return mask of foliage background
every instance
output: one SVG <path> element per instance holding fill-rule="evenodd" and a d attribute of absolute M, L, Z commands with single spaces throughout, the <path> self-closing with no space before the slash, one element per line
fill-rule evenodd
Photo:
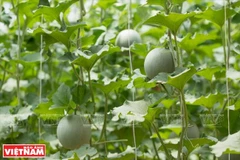
<path fill-rule="evenodd" d="M 129 1 L 106 0 L 84 1 L 86 15 L 80 14 L 81 8 L 79 1 L 75 0 L 65 1 L 53 0 L 48 4 L 45 0 L 18 1 L 2 0 L 0 4 L 0 109 L 0 143 L 45 143 L 47 147 L 47 158 L 52 159 L 84 159 L 133 159 L 136 153 L 134 149 L 136 143 L 138 159 L 164 159 L 166 154 L 159 138 L 159 134 L 174 158 L 176 156 L 179 138 L 172 140 L 168 138 L 173 131 L 177 136 L 181 131 L 181 125 L 179 89 L 183 91 L 190 121 L 196 123 L 200 131 L 200 138 L 184 140 L 185 152 L 186 157 L 211 159 L 215 156 L 219 157 L 223 153 L 239 153 L 240 139 L 239 133 L 240 127 L 239 119 L 240 99 L 239 91 L 240 67 L 240 14 L 239 1 L 177 0 L 172 0 L 169 6 L 163 5 L 169 1 L 146 0 L 148 1 L 132 0 L 130 10 L 128 7 Z M 82 146 L 79 150 L 70 151 L 63 148 L 58 141 L 56 135 L 56 128 L 58 121 L 67 113 L 71 115 L 74 111 L 92 121 L 92 132 L 91 145 Z M 161 73 L 152 80 L 148 82 L 144 70 L 144 59 L 149 51 L 157 47 L 168 47 L 176 57 L 177 52 L 182 56 L 182 66 L 177 66 L 176 72 L 168 75 Z M 143 43 L 131 45 L 133 71 L 131 73 L 129 56 L 123 54 L 120 47 L 115 46 L 116 35 L 122 30 L 128 28 L 128 24 L 141 35 Z M 102 127 L 106 117 L 106 136 L 101 136 Z M 229 134 L 231 134 L 223 144 L 218 141 Z M 164 82 L 165 88 L 158 84 L 159 80 Z M 135 123 L 135 135 L 132 127 L 133 119 Z M 131 19 L 127 18 L 130 13 Z"/>

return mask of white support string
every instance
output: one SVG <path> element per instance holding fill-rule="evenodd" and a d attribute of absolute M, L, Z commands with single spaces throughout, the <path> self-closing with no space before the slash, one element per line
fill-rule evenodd
<path fill-rule="evenodd" d="M 40 40 L 40 58 L 39 73 L 39 105 L 42 101 L 42 79 L 41 75 L 43 71 L 43 57 L 42 59 L 44 49 L 43 46 L 43 36 L 41 33 Z M 39 138 L 39 142 L 41 138 L 41 120 L 39 116 L 38 118 L 38 126 Z M 41 25 L 43 22 L 43 15 L 41 15 Z"/>
<path fill-rule="evenodd" d="M 130 68 L 130 72 L 132 76 L 133 73 L 133 69 L 132 56 L 130 48 L 130 37 L 129 33 L 131 28 L 131 0 L 129 0 L 128 3 L 128 19 L 127 23 L 128 33 L 128 43 L 129 49 L 128 47 L 129 54 Z M 135 160 L 137 160 L 137 147 L 136 142 L 135 127 L 135 123 L 133 119 L 132 125 L 133 139 L 133 140 L 135 151 Z M 134 102 L 135 98 L 135 91 L 134 89 L 130 92 L 132 92 L 132 99 Z"/>
<path fill-rule="evenodd" d="M 229 97 L 229 83 L 227 75 L 229 70 L 229 54 L 230 52 L 228 47 L 226 46 L 231 44 L 229 44 L 228 34 L 228 30 L 227 30 L 229 26 L 228 27 L 227 12 L 226 14 L 227 10 L 227 0 L 223 0 L 224 2 L 224 21 L 225 19 L 224 28 L 224 43 L 226 52 L 225 63 L 226 61 L 225 67 L 226 65 L 226 87 L 227 101 L 227 105 L 228 105 L 227 109 L 227 113 L 228 135 L 230 135 L 230 113 L 229 108 L 230 104 Z"/>
<path fill-rule="evenodd" d="M 227 29 L 231 26 L 228 25 L 227 12 L 226 14 L 227 10 L 227 6 L 228 2 L 227 4 L 228 1 L 230 5 L 230 0 L 229 1 L 227 0 L 223 0 L 224 8 L 224 45 L 226 46 L 224 46 L 226 54 L 225 56 L 225 60 L 226 72 L 225 71 L 226 77 L 226 86 L 227 102 L 227 120 L 228 130 L 228 134 L 229 136 L 231 132 L 230 123 L 230 112 L 229 108 L 230 104 L 229 93 L 229 87 L 228 74 L 227 76 L 229 69 L 229 58 L 230 48 L 228 47 L 230 44 L 230 40 L 228 36 L 230 29 L 230 27 L 228 31 Z M 228 154 L 228 159 L 230 160 L 230 154 Z"/>

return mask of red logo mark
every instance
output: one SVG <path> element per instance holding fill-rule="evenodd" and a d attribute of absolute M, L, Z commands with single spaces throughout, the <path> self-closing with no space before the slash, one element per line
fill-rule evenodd
<path fill-rule="evenodd" d="M 46 145 L 44 144 L 3 144 L 2 148 L 3 154 L 3 158 L 20 158 L 18 157 L 25 158 L 42 158 L 46 156 Z"/>

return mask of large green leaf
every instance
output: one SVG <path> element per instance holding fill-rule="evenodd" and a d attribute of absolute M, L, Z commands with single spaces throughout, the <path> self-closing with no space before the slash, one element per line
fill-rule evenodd
<path fill-rule="evenodd" d="M 63 115 L 64 113 L 64 108 L 50 109 L 53 104 L 53 103 L 49 101 L 50 102 L 43 102 L 38 105 L 34 110 L 34 113 L 39 114 L 41 118 L 46 119 L 56 119 Z M 60 116 L 57 116 L 58 115 Z"/>
<path fill-rule="evenodd" d="M 184 145 L 187 149 L 190 154 L 194 149 L 195 149 L 202 146 L 207 145 L 205 144 L 211 145 L 215 144 L 217 140 L 215 138 L 209 137 L 203 137 L 205 138 L 189 139 L 184 139 L 183 144 L 184 142 Z M 168 139 L 163 142 L 165 142 L 165 146 L 168 148 L 169 148 L 173 149 L 178 150 L 179 146 L 179 138 L 175 138 L 173 139 Z M 162 145 L 161 147 L 160 145 L 160 149 L 163 149 Z"/>
<path fill-rule="evenodd" d="M 91 55 L 88 55 L 82 52 L 78 51 L 77 51 L 79 55 L 80 56 L 71 63 L 78 65 L 82 67 L 88 71 L 90 71 L 94 65 L 98 60 L 106 55 L 116 52 L 119 52 L 120 50 L 120 48 L 115 46 L 104 45 L 98 52 Z"/>
<path fill-rule="evenodd" d="M 155 119 L 160 113 L 161 109 L 160 107 L 154 107 L 156 108 L 149 107 L 148 110 L 147 115 L 145 115 L 144 119 L 145 117 L 144 126 L 145 124 L 149 127 L 151 127 L 151 126 Z"/>
<path fill-rule="evenodd" d="M 205 97 L 206 96 L 202 96 L 196 99 L 194 98 L 188 99 L 186 100 L 188 104 L 197 105 L 201 105 L 208 108 L 211 108 L 218 102 L 222 103 L 224 100 L 224 99 L 226 96 L 222 94 L 218 93 L 214 94 L 209 94 L 209 95 Z"/>
<path fill-rule="evenodd" d="M 30 0 L 32 1 L 28 1 L 23 3 L 19 3 L 17 6 L 18 9 L 20 14 L 21 14 L 25 15 L 28 20 L 32 20 L 31 19 L 33 16 L 33 10 L 36 9 L 37 9 L 38 5 L 38 1 Z"/>
<path fill-rule="evenodd" d="M 70 48 L 70 38 L 74 31 L 81 27 L 85 26 L 85 23 L 80 23 L 70 26 L 68 26 L 65 31 L 56 30 L 52 31 L 47 30 L 39 27 L 33 31 L 33 34 L 42 34 L 47 47 L 52 44 L 58 42 L 63 44 L 68 48 Z"/>
<path fill-rule="evenodd" d="M 33 18 L 32 16 L 31 20 L 37 19 L 39 16 L 43 15 L 45 19 L 49 21 L 50 22 L 55 21 L 53 20 L 57 20 L 59 23 L 60 24 L 62 23 L 60 18 L 60 14 L 61 12 L 63 13 L 74 3 L 78 1 L 76 0 L 70 0 L 70 1 L 59 3 L 59 5 L 55 7 L 43 6 L 39 7 L 38 9 L 34 11 Z"/>
<path fill-rule="evenodd" d="M 71 156 L 72 157 L 68 159 L 71 160 L 75 160 L 79 158 L 80 159 L 85 159 L 85 157 L 90 156 L 95 156 L 93 155 L 97 154 L 97 150 L 95 148 L 91 147 L 88 145 L 84 145 L 82 146 L 78 149 L 77 149 L 67 152 L 67 156 Z M 75 156 L 72 156 L 73 155 Z"/>
<path fill-rule="evenodd" d="M 213 40 L 217 38 L 217 35 L 213 34 L 200 34 L 196 33 L 192 38 L 190 33 L 189 33 L 181 40 L 180 44 L 181 48 L 185 50 L 189 53 L 193 50 L 199 45 L 204 42 L 208 40 Z"/>
<path fill-rule="evenodd" d="M 212 153 L 216 155 L 218 157 L 222 155 L 224 153 L 231 153 L 240 154 L 240 131 L 238 132 L 237 132 L 233 134 L 228 136 L 226 140 L 217 142 L 215 145 L 210 146 L 212 150 Z"/>
<path fill-rule="evenodd" d="M 240 71 L 238 71 L 234 69 L 231 69 L 227 70 L 227 75 L 226 73 L 227 78 L 231 79 L 236 82 L 239 82 L 240 78 Z"/>
<path fill-rule="evenodd" d="M 106 0 L 108 1 L 104 0 L 99 0 L 96 5 L 104 9 L 106 9 L 110 6 L 111 6 L 117 2 L 117 0 Z"/>
<path fill-rule="evenodd" d="M 134 70 L 134 74 L 132 75 L 132 79 L 130 83 L 128 84 L 127 88 L 131 89 L 132 88 L 152 88 L 156 86 L 156 82 L 152 81 L 148 81 L 147 83 L 146 78 L 146 76 L 142 74 L 141 73 L 139 69 L 135 69 L 137 70 Z"/>
<path fill-rule="evenodd" d="M 220 71 L 224 68 L 220 67 L 211 67 L 213 68 L 208 67 L 206 68 L 201 70 L 196 73 L 197 74 L 204 77 L 205 78 L 210 81 L 212 81 L 212 79 L 215 73 Z"/>
<path fill-rule="evenodd" d="M 69 105 L 72 99 L 72 97 L 71 92 L 69 87 L 64 84 L 61 84 L 60 86 L 54 94 L 53 93 L 52 100 L 54 105 L 50 108 L 60 108 L 62 107 L 67 108 Z"/>
<path fill-rule="evenodd" d="M 168 27 L 172 32 L 175 36 L 181 24 L 186 20 L 196 14 L 193 12 L 190 13 L 185 14 L 177 13 L 171 13 L 168 15 L 162 13 L 158 13 L 158 14 L 154 16 L 149 18 L 145 23 L 146 24 L 148 24 L 153 25 L 158 27 L 163 25 L 164 26 Z"/>
<path fill-rule="evenodd" d="M 216 24 L 220 27 L 222 27 L 224 25 L 225 19 L 225 14 L 224 7 L 218 10 L 214 10 L 213 8 L 207 8 L 203 13 L 199 14 L 196 15 L 197 19 L 198 18 L 206 19 Z M 227 19 L 234 15 L 235 13 L 235 11 L 231 9 L 227 8 L 226 11 L 226 19 Z"/>
<path fill-rule="evenodd" d="M 91 94 L 89 88 L 85 85 L 77 85 L 70 91 L 72 92 L 73 100 L 76 104 L 81 105 L 86 103 L 91 96 Z"/>
<path fill-rule="evenodd" d="M 110 81 L 104 84 L 97 83 L 93 83 L 93 87 L 94 85 L 95 87 L 100 89 L 100 90 L 106 94 L 108 94 L 112 91 L 117 90 L 122 87 L 122 88 L 126 86 L 129 82 L 131 80 L 126 80 L 118 79 L 120 80 L 116 80 Z"/>
<path fill-rule="evenodd" d="M 135 121 L 142 122 L 144 121 L 144 116 L 147 115 L 148 111 L 148 107 L 150 104 L 150 103 L 144 100 L 134 101 L 128 101 L 128 100 L 124 102 L 124 104 L 118 107 L 113 108 L 112 114 L 113 112 L 114 116 L 112 119 L 114 121 L 116 121 L 120 119 L 118 118 L 123 118 L 127 120 L 127 124 L 128 123 Z"/>
<path fill-rule="evenodd" d="M 169 76 L 167 81 L 166 83 L 171 85 L 175 87 L 180 90 L 182 90 L 189 79 L 193 78 L 191 77 L 198 71 L 194 68 L 196 67 L 191 67 L 178 74 L 177 75 L 172 77 L 173 76 Z"/>
<path fill-rule="evenodd" d="M 164 7 L 166 2 L 166 0 L 147 0 L 147 4 L 150 5 L 160 5 Z"/>
<path fill-rule="evenodd" d="M 134 157 L 134 152 L 135 154 L 134 150 L 135 149 L 129 146 L 127 146 L 126 150 L 120 153 L 109 153 L 107 157 L 108 159 L 117 160 L 132 160 Z"/>

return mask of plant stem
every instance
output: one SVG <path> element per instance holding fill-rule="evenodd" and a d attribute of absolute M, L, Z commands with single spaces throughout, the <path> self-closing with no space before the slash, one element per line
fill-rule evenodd
<path fill-rule="evenodd" d="M 94 94 L 92 86 L 91 77 L 91 73 L 89 69 L 88 72 L 88 80 L 89 86 L 91 93 L 92 101 L 94 104 L 94 109 L 93 114 L 94 114 L 96 110 L 95 107 L 95 103 Z"/>
<path fill-rule="evenodd" d="M 176 53 L 177 57 L 177 66 L 180 67 L 182 66 L 182 61 L 181 63 L 182 57 L 182 56 L 179 50 L 177 39 L 176 34 L 174 34 L 174 39 L 176 52 L 177 54 Z"/>
<path fill-rule="evenodd" d="M 99 145 L 107 143 L 111 143 L 122 142 L 127 142 L 129 140 L 127 139 L 122 139 L 118 140 L 114 140 L 108 141 L 98 142 L 91 145 Z"/>
<path fill-rule="evenodd" d="M 104 139 L 107 140 L 106 129 L 107 123 L 107 119 L 108 105 L 108 95 L 105 94 L 105 104 L 104 119 L 104 126 L 103 127 Z M 105 152 L 107 156 L 108 151 L 106 143 L 105 144 Z"/>
<path fill-rule="evenodd" d="M 84 82 L 83 81 L 80 76 L 77 72 L 75 67 L 73 63 L 71 63 L 71 65 L 73 69 L 76 76 L 80 82 Z"/>
<path fill-rule="evenodd" d="M 84 4 L 83 0 L 79 0 L 80 10 L 80 17 L 79 22 L 82 22 L 83 20 L 83 18 L 86 13 L 84 6 Z M 77 46 L 76 45 L 77 49 L 81 49 L 82 45 L 81 40 L 81 28 L 78 28 L 77 39 L 77 44 L 76 42 Z M 77 74 L 79 78 L 79 80 L 83 85 L 84 83 L 84 81 L 83 70 L 81 66 L 79 68 L 80 72 L 81 73 Z M 76 69 L 75 72 L 76 74 Z"/>
<path fill-rule="evenodd" d="M 100 136 L 99 141 L 102 140 L 103 135 L 104 136 L 104 140 L 106 140 L 107 136 L 106 138 L 106 127 L 107 119 L 108 105 L 108 95 L 107 94 L 103 94 L 105 95 L 105 103 L 104 118 L 104 122 Z"/>
<path fill-rule="evenodd" d="M 182 130 L 180 138 L 178 153 L 178 158 L 177 158 L 178 160 L 181 159 L 181 155 L 182 151 L 184 138 L 186 133 L 186 130 L 188 126 L 188 114 L 186 105 L 185 101 L 185 97 L 184 94 L 183 89 L 179 91 L 180 97 L 181 114 L 182 116 Z"/>
<path fill-rule="evenodd" d="M 163 139 L 162 139 L 160 134 L 159 133 L 157 128 L 153 122 L 152 124 L 153 128 L 155 131 L 160 141 L 161 145 L 162 145 L 168 160 L 171 160 L 172 158 L 167 149 L 163 141 Z"/>
<path fill-rule="evenodd" d="M 158 160 L 160 160 L 160 158 L 158 154 L 158 153 L 154 139 L 152 139 L 153 147 Z M 149 131 L 152 136 L 152 131 L 150 127 L 149 126 Z"/>

